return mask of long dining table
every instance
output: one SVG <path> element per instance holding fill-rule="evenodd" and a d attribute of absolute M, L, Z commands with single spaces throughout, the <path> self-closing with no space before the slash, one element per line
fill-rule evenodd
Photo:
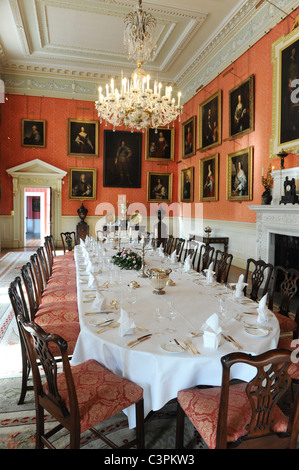
<path fill-rule="evenodd" d="M 111 263 L 112 256 L 117 253 L 109 243 L 99 247 L 95 242 L 92 248 L 76 245 L 75 254 L 80 332 L 71 363 L 75 365 L 89 359 L 95 359 L 113 372 L 140 385 L 144 391 L 144 407 L 145 417 L 152 411 L 160 410 L 169 400 L 176 398 L 178 390 L 201 385 L 217 386 L 221 385 L 222 374 L 221 357 L 236 350 L 256 355 L 277 347 L 280 331 L 278 321 L 273 313 L 268 312 L 268 321 L 266 325 L 257 324 L 257 310 L 258 304 L 247 298 L 236 300 L 229 286 L 213 283 L 208 285 L 204 275 L 193 270 L 185 272 L 183 266 L 159 255 L 154 249 L 145 252 L 146 269 L 167 267 L 172 270 L 170 277 L 174 285 L 166 285 L 164 295 L 155 295 L 151 279 L 139 275 L 143 271 L 123 270 Z M 218 348 L 208 347 L 204 343 L 203 332 L 208 329 L 206 322 L 215 313 L 219 314 L 222 331 Z M 103 313 L 94 307 L 96 289 L 89 287 L 90 269 L 94 269 L 98 287 L 107 304 Z M 238 364 L 231 369 L 232 378 L 248 381 L 252 378 L 254 372 L 252 368 L 244 364 Z M 119 322 L 121 309 L 128 314 L 129 322 L 134 322 L 135 327 L 122 336 Z M 130 428 L 135 427 L 135 408 L 131 407 L 123 411 L 127 414 Z M 129 343 L 147 334 L 152 336 L 132 347 Z M 225 306 L 223 314 L 219 313 L 219 302 Z M 235 343 L 227 340 L 229 335 L 242 349 L 237 348 Z M 141 254 L 140 246 L 130 248 Z M 133 290 L 129 287 L 133 282 L 137 286 Z"/>

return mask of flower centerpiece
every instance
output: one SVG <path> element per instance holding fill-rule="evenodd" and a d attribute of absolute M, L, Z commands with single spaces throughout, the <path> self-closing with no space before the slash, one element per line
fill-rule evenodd
<path fill-rule="evenodd" d="M 266 176 L 264 177 L 262 174 L 262 183 L 265 189 L 265 190 L 262 195 L 262 204 L 266 204 L 266 205 L 270 204 L 272 200 L 271 189 L 273 186 L 273 181 L 271 164 L 269 164 Z"/>
<path fill-rule="evenodd" d="M 124 249 L 116 253 L 112 258 L 113 265 L 114 264 L 118 266 L 122 269 L 131 270 L 140 270 L 142 266 L 142 258 L 136 253 L 129 248 L 128 249 Z"/>

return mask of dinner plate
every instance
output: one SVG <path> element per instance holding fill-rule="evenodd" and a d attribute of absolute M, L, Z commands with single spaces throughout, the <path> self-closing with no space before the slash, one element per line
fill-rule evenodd
<path fill-rule="evenodd" d="M 260 328 L 253 328 L 245 327 L 245 332 L 248 334 L 252 336 L 260 337 L 264 337 L 268 335 L 269 334 L 269 330 L 264 329 Z"/>
<path fill-rule="evenodd" d="M 167 343 L 161 345 L 161 349 L 169 353 L 181 353 L 185 351 L 178 345 L 173 341 L 171 341 Z"/>

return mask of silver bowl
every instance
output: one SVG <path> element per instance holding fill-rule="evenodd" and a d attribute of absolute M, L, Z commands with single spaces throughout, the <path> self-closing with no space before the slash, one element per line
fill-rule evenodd
<path fill-rule="evenodd" d="M 153 293 L 158 295 L 162 295 L 165 293 L 164 289 L 167 283 L 169 276 L 169 274 L 173 271 L 169 268 L 152 268 L 148 270 L 147 269 L 146 275 L 147 274 L 154 288 Z"/>

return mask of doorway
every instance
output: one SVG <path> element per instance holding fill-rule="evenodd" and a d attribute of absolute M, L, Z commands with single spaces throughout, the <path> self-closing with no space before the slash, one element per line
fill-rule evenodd
<path fill-rule="evenodd" d="M 50 235 L 50 188 L 24 188 L 24 247 L 38 247 L 42 245 L 46 235 Z"/>

